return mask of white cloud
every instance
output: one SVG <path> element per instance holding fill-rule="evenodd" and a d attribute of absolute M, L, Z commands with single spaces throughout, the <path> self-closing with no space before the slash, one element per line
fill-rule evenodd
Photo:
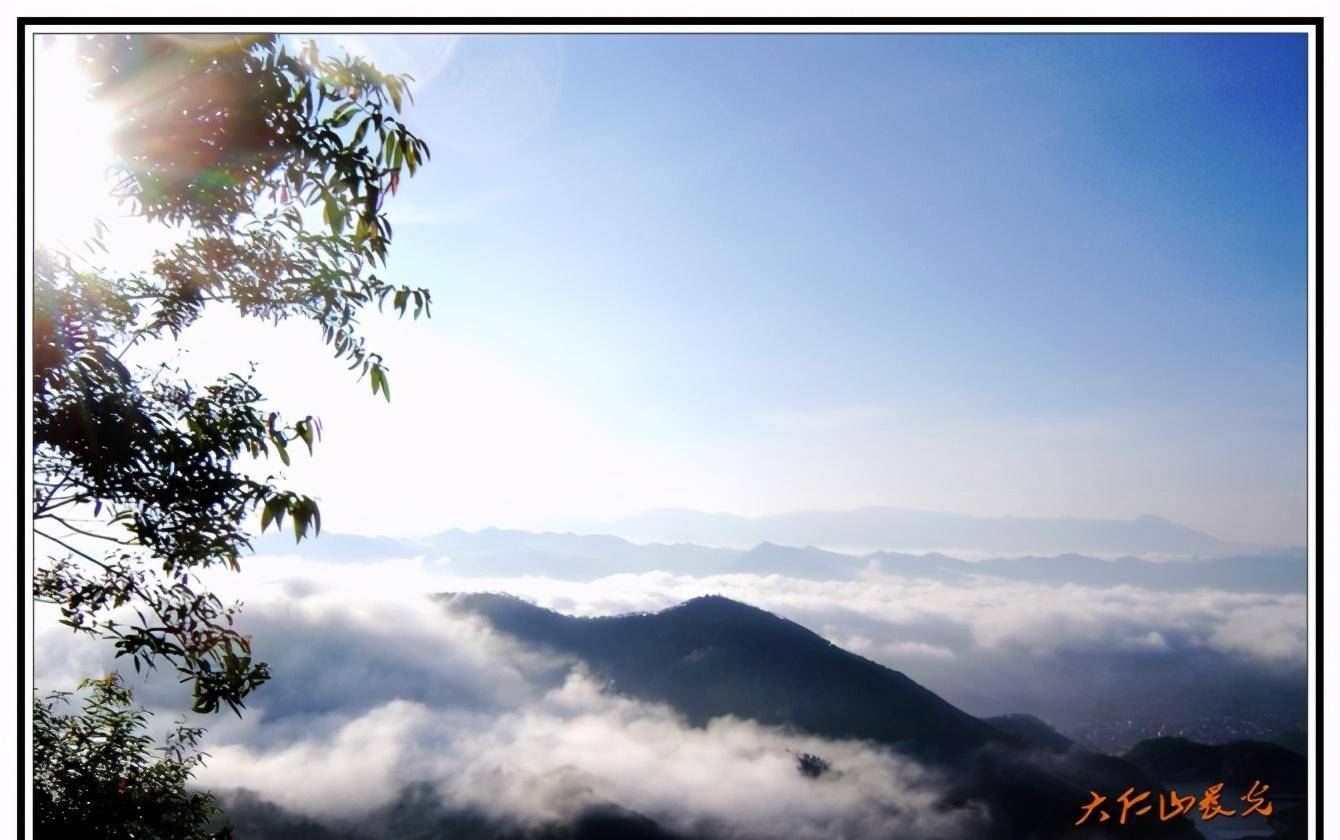
<path fill-rule="evenodd" d="M 972 835 L 981 814 L 973 807 L 946 812 L 935 804 L 941 783 L 923 769 L 876 746 L 795 735 L 746 721 L 721 719 L 702 729 L 688 726 L 666 707 L 610 695 L 575 662 L 536 653 L 475 618 L 444 610 L 425 595 L 445 591 L 507 591 L 574 615 L 656 611 L 700 594 L 723 594 L 797 620 L 851 650 L 899 669 L 960 705 L 984 696 L 1002 707 L 972 712 L 1032 711 L 1047 717 L 1043 699 L 1071 711 L 1106 703 L 1114 680 L 1126 690 L 1154 692 L 1168 669 L 1146 670 L 1155 657 L 1195 674 L 1219 676 L 1226 662 L 1249 676 L 1298 667 L 1304 648 L 1302 596 L 1053 586 L 976 579 L 957 585 L 871 573 L 856 581 L 817 582 L 769 576 L 616 575 L 588 583 L 532 578 L 459 578 L 430 558 L 337 565 L 277 556 L 250 559 L 243 573 L 213 576 L 209 582 L 223 597 L 244 599 L 242 625 L 276 676 L 254 696 L 243 719 L 208 718 L 210 762 L 201 780 L 209 786 L 251 788 L 291 810 L 324 818 L 352 816 L 390 804 L 410 785 L 429 785 L 447 809 L 467 809 L 530 824 L 570 817 L 585 807 L 610 801 L 680 830 L 706 829 L 734 836 L 855 837 Z M 41 688 L 64 687 L 111 664 L 100 658 L 106 646 L 74 638 L 45 615 L 38 635 L 37 682 Z M 183 708 L 182 688 L 165 676 L 135 686 L 142 703 L 165 709 Z M 811 780 L 795 772 L 795 752 L 815 752 L 832 762 L 836 773 Z M 1174 685 L 1172 699 L 1190 710 L 1197 703 Z M 1221 686 L 1204 679 L 1192 683 L 1211 696 Z"/>
<path fill-rule="evenodd" d="M 736 574 L 700 576 L 655 572 L 613 575 L 586 583 L 538 577 L 490 578 L 452 576 L 450 564 L 431 558 L 332 564 L 290 557 L 257 557 L 241 575 L 223 574 L 211 580 L 221 592 L 249 601 L 286 596 L 284 588 L 321 586 L 321 592 L 304 599 L 313 604 L 350 595 L 399 603 L 407 596 L 449 591 L 495 591 L 516 594 L 545 607 L 580 616 L 657 611 L 700 595 L 721 594 L 796 620 L 834 640 L 888 655 L 874 657 L 895 666 L 897 652 L 936 655 L 928 646 L 952 653 L 969 646 L 985 651 L 1013 650 L 1037 657 L 1073 650 L 1195 647 L 1272 664 L 1300 664 L 1304 661 L 1306 598 L 1303 594 L 1245 593 L 1208 589 L 1168 592 L 1125 586 L 1107 588 L 1008 581 L 983 576 L 952 583 L 867 571 L 854 581 L 814 581 L 771 575 Z"/>
<path fill-rule="evenodd" d="M 222 787 L 239 785 L 266 792 L 287 808 L 314 817 L 349 816 L 391 803 L 404 785 L 432 783 L 445 807 L 478 810 L 501 820 L 537 825 L 573 819 L 587 807 L 613 802 L 673 827 L 689 830 L 709 828 L 728 836 L 852 837 L 961 836 L 983 825 L 984 812 L 974 805 L 945 810 L 937 802 L 944 781 L 909 761 L 870 744 L 791 735 L 747 721 L 719 718 L 704 728 L 689 727 L 666 707 L 611 696 L 592 678 L 578 672 L 528 705 L 487 714 L 465 715 L 458 710 L 399 700 L 371 709 L 328 734 L 274 750 L 247 744 L 217 745 L 202 782 Z M 796 770 L 796 752 L 815 752 L 833 764 L 831 773 L 817 780 L 804 777 Z"/>
<path fill-rule="evenodd" d="M 539 654 L 495 632 L 479 618 L 445 610 L 416 590 L 442 585 L 424 562 L 404 561 L 371 566 L 320 567 L 272 558 L 254 562 L 255 572 L 242 588 L 249 591 L 243 622 L 276 677 L 253 696 L 241 720 L 221 715 L 207 719 L 209 760 L 197 780 L 214 789 L 249 788 L 290 811 L 327 821 L 358 817 L 390 804 L 411 785 L 430 785 L 447 811 L 483 813 L 500 820 L 536 825 L 570 819 L 586 808 L 611 803 L 641 813 L 668 827 L 742 838 L 772 836 L 809 837 L 974 836 L 982 830 L 985 811 L 974 803 L 947 808 L 938 802 L 948 783 L 934 773 L 880 746 L 796 734 L 744 720 L 721 718 L 702 728 L 690 726 L 668 707 L 613 695 L 576 663 Z M 96 673 L 100 646 L 54 628 L 40 635 L 39 685 L 51 686 L 80 666 Z M 152 708 L 181 709 L 181 687 L 165 674 L 145 682 L 131 678 L 139 700 Z M 795 755 L 804 751 L 824 756 L 834 769 L 816 780 L 798 773 Z M 249 574 L 224 578 L 240 585 Z M 318 583 L 298 571 L 324 575 Z"/>
<path fill-rule="evenodd" d="M 1211 633 L 1209 643 L 1221 649 L 1241 652 L 1266 661 L 1287 664 L 1297 663 L 1306 656 L 1307 636 L 1305 607 L 1300 604 L 1264 604 L 1235 611 Z"/>

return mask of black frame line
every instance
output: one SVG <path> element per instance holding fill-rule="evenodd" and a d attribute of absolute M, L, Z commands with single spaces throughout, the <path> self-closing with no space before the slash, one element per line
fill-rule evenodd
<path fill-rule="evenodd" d="M 596 29 L 560 32 L 566 35 L 699 35 L 790 34 L 877 35 L 886 33 L 831 32 L 815 34 L 803 27 L 844 26 L 955 26 L 944 33 L 917 31 L 903 34 L 1029 34 L 1028 26 L 1168 26 L 1167 33 L 1185 33 L 1188 26 L 1313 26 L 1311 41 L 1314 72 L 1312 96 L 1314 121 L 1312 137 L 1315 165 L 1312 182 L 1315 199 L 1313 219 L 1315 344 L 1309 367 L 1314 376 L 1315 397 L 1308 421 L 1314 424 L 1315 456 L 1307 466 L 1314 486 L 1315 544 L 1307 547 L 1315 562 L 1315 591 L 1308 591 L 1309 605 L 1315 600 L 1315 666 L 1312 672 L 1315 715 L 1314 742 L 1316 788 L 1310 818 L 1314 836 L 1323 838 L 1323 605 L 1323 474 L 1316 468 L 1323 463 L 1323 393 L 1324 139 L 1324 17 L 1279 17 L 1098 16 L 1090 17 L 964 17 L 702 16 L 412 17 L 203 17 L 94 17 L 22 16 L 17 18 L 18 179 L 24 188 L 18 191 L 16 219 L 27 219 L 29 173 L 25 162 L 30 129 L 25 108 L 28 80 L 25 66 L 31 50 L 29 27 L 86 25 L 95 27 L 162 26 L 231 26 L 257 31 L 318 26 L 494 26 L 517 27 L 592 26 Z M 26 707 L 31 700 L 24 670 L 25 656 L 32 652 L 26 643 L 31 626 L 25 619 L 32 602 L 27 563 L 28 537 L 26 499 L 30 482 L 29 470 L 17 470 L 18 563 L 17 660 L 20 673 L 17 702 L 17 836 L 24 836 L 26 797 L 29 790 Z M 31 302 L 31 290 L 19 280 L 17 316 L 18 462 L 26 465 L 28 390 L 26 308 Z M 794 31 L 662 32 L 616 28 L 660 25 L 794 27 Z M 21 221 L 18 233 L 18 278 L 27 278 L 31 256 L 24 251 L 24 227 Z M 1015 32 L 986 31 L 975 33 L 962 26 L 1011 26 Z M 1033 31 L 1038 35 L 1075 36 L 1085 32 Z M 1128 34 L 1161 34 L 1157 29 Z"/>

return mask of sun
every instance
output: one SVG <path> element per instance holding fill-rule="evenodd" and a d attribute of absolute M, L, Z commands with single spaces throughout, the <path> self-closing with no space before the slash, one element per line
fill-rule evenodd
<path fill-rule="evenodd" d="M 32 190 L 34 231 L 37 241 L 47 246 L 84 251 L 82 244 L 93 236 L 96 219 L 105 222 L 123 213 L 110 195 L 110 168 L 113 162 L 110 141 L 113 119 L 112 111 L 89 98 L 89 80 L 79 68 L 78 35 L 40 35 L 34 55 L 33 146 L 33 173 Z"/>

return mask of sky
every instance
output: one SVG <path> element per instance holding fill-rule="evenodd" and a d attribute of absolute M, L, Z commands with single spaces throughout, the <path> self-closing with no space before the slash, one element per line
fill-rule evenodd
<path fill-rule="evenodd" d="M 319 414 L 327 434 L 313 458 L 295 458 L 291 483 L 319 498 L 328 530 L 410 536 L 457 526 L 536 527 L 571 517 L 615 518 L 653 507 L 683 507 L 757 515 L 800 509 L 887 505 L 983 515 L 1127 517 L 1156 513 L 1231 541 L 1304 544 L 1307 488 L 1306 42 L 1302 36 L 692 36 L 324 37 L 417 78 L 407 120 L 430 144 L 434 159 L 390 204 L 395 234 L 387 280 L 432 289 L 432 320 L 367 319 L 369 341 L 388 358 L 394 400 L 388 405 L 329 357 L 311 326 L 244 324 L 223 313 L 194 326 L 181 345 L 186 370 L 215 376 L 256 359 L 260 386 L 290 415 Z M 97 119 L 88 109 L 38 107 L 37 130 L 55 138 L 38 157 L 38 235 L 73 224 L 71 205 L 95 209 Z M 53 41 L 37 63 L 58 98 L 64 45 Z M 112 220 L 127 250 L 150 251 L 158 235 Z"/>

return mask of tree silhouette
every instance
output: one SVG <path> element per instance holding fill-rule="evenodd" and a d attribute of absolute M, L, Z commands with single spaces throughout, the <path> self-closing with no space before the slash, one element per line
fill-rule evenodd
<path fill-rule="evenodd" d="M 228 836 L 227 830 L 209 830 L 218 813 L 209 794 L 186 790 L 186 783 L 203 758 L 196 746 L 201 730 L 179 721 L 163 746 L 155 748 L 145 731 L 148 712 L 132 703 L 132 695 L 118 677 L 114 675 L 80 685 L 89 691 L 79 712 L 61 712 L 60 707 L 69 703 L 69 693 L 58 692 L 33 703 L 35 832 L 60 837 L 134 837 L 149 840 L 198 840 Z"/>
<path fill-rule="evenodd" d="M 807 752 L 796 754 L 797 769 L 802 775 L 812 778 L 817 778 L 831 769 L 831 763 L 819 756 Z"/>
<path fill-rule="evenodd" d="M 312 451 L 322 425 L 310 415 L 291 421 L 268 409 L 248 370 L 210 382 L 191 382 L 166 367 L 136 364 L 137 352 L 152 342 L 176 342 L 209 307 L 232 307 L 242 316 L 272 321 L 309 319 L 333 354 L 389 400 L 387 367 L 363 341 L 358 316 L 372 304 L 416 317 L 429 314 L 429 292 L 381 281 L 393 232 L 384 208 L 406 169 L 412 174 L 429 158 L 428 147 L 400 120 L 410 78 L 383 73 L 362 57 L 321 55 L 311 42 L 294 54 L 278 36 L 111 35 L 80 38 L 80 54 L 95 97 L 115 110 L 116 195 L 136 215 L 179 232 L 178 240 L 141 272 L 123 274 L 96 265 L 81 254 L 38 248 L 33 261 L 33 517 L 40 559 L 35 562 L 34 597 L 59 606 L 62 622 L 78 633 L 105 638 L 139 670 L 166 663 L 193 687 L 193 711 L 239 710 L 247 695 L 271 676 L 234 625 L 238 604 L 226 605 L 199 582 L 198 571 L 216 566 L 236 570 L 250 545 L 250 521 L 259 509 L 262 529 L 288 518 L 297 540 L 320 531 L 317 503 L 246 464 L 272 454 L 287 466 L 295 442 Z M 108 250 L 106 227 L 99 226 L 88 251 Z M 38 761 L 62 761 L 68 753 L 46 749 Z M 39 800 L 39 811 L 70 802 L 57 797 Z"/>

